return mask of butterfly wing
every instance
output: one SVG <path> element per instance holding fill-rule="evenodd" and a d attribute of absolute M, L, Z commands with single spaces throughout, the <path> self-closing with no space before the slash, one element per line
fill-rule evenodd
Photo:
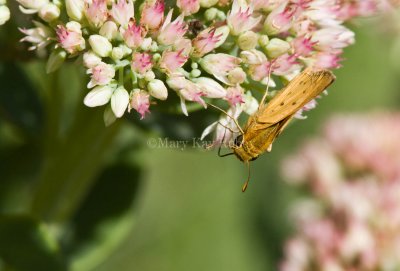
<path fill-rule="evenodd" d="M 335 76 L 328 70 L 315 69 L 311 68 L 308 68 L 296 77 L 283 89 L 265 106 L 260 109 L 257 115 L 257 122 L 261 125 L 263 124 L 268 126 L 279 122 L 288 117 L 295 114 L 299 110 L 306 104 L 316 97 L 330 85 L 335 80 Z"/>

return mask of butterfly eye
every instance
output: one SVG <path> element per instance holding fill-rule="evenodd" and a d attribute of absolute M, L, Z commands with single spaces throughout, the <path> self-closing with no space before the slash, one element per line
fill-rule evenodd
<path fill-rule="evenodd" d="M 240 135 L 236 137 L 234 141 L 234 146 L 236 147 L 240 147 L 242 145 L 243 139 L 243 135 Z"/>

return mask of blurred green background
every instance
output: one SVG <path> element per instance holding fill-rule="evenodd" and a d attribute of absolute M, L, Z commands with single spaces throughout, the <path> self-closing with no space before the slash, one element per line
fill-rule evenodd
<path fill-rule="evenodd" d="M 233 157 L 219 158 L 216 152 L 188 148 L 184 150 L 147 147 L 148 138 L 190 139 L 200 135 L 202 130 L 215 118 L 215 112 L 196 112 L 187 117 L 168 114 L 156 110 L 143 122 L 135 114 L 106 128 L 103 122 L 103 109 L 90 109 L 83 106 L 82 98 L 86 93 L 84 71 L 72 62 L 55 74 L 45 75 L 44 64 L 33 60 L 32 55 L 24 53 L 25 48 L 14 43 L 21 35 L 10 30 L 16 27 L 11 23 L 0 29 L 0 270 L 56 271 L 61 270 L 85 271 L 140 270 L 174 271 L 193 270 L 219 270 L 240 271 L 276 270 L 282 255 L 282 246 L 292 227 L 287 215 L 290 205 L 299 193 L 285 184 L 279 177 L 280 161 L 308 137 L 316 135 L 323 122 L 333 114 L 340 112 L 394 110 L 399 107 L 400 89 L 392 53 L 393 40 L 381 34 L 369 24 L 356 25 L 356 44 L 345 50 L 343 68 L 336 71 L 337 81 L 329 90 L 329 95 L 320 100 L 318 108 L 308 113 L 308 120 L 293 122 L 274 144 L 272 153 L 263 156 L 252 164 L 252 176 L 250 186 L 245 194 L 240 191 L 247 174 L 246 167 Z"/>

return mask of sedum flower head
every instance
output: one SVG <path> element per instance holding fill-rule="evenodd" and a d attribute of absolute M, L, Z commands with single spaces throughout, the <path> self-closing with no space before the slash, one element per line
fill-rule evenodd
<path fill-rule="evenodd" d="M 285 83 L 308 66 L 329 69 L 339 68 L 344 48 L 354 43 L 354 33 L 344 26 L 345 22 L 357 16 L 368 16 L 389 8 L 380 0 L 345 0 L 341 1 L 325 0 L 176 0 L 174 9 L 166 7 L 164 0 L 61 0 L 57 1 L 41 0 L 18 0 L 23 12 L 35 16 L 34 28 L 20 30 L 25 36 L 22 41 L 32 43 L 31 49 L 46 50 L 51 57 L 49 66 L 53 71 L 65 60 L 80 56 L 90 78 L 88 88 L 118 89 L 115 95 L 106 100 L 112 104 L 107 110 L 118 117 L 134 109 L 144 118 L 149 111 L 153 99 L 168 100 L 172 93 L 179 97 L 182 113 L 188 114 L 186 103 L 198 103 L 205 107 L 214 99 L 220 99 L 228 110 L 238 116 L 242 113 L 251 114 L 257 110 L 253 92 L 275 86 L 281 78 Z M 0 23 L 9 16 L 0 8 Z M 313 107 L 309 105 L 296 115 L 301 118 L 301 113 Z M 128 110 L 125 110 L 126 98 L 128 97 Z"/>

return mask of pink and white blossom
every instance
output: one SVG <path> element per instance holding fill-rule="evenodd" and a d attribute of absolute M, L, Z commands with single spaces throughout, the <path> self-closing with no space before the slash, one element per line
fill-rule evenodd
<path fill-rule="evenodd" d="M 165 45 L 171 45 L 175 43 L 175 42 L 183 37 L 187 30 L 187 26 L 182 15 L 178 17 L 173 21 L 171 22 L 173 10 L 170 10 L 160 30 L 159 29 L 160 32 L 157 38 L 157 40 L 160 44 Z"/>
<path fill-rule="evenodd" d="M 147 53 L 141 53 L 135 52 L 134 54 L 133 52 L 132 58 L 131 67 L 133 71 L 143 75 L 152 68 L 153 64 L 151 55 Z"/>
<path fill-rule="evenodd" d="M 235 107 L 236 105 L 244 103 L 244 89 L 239 86 L 235 86 L 237 87 L 231 87 L 227 88 L 226 93 L 226 95 L 224 99 L 227 100 L 231 107 Z"/>
<path fill-rule="evenodd" d="M 106 0 L 93 0 L 89 3 L 87 3 L 86 7 L 86 11 L 85 13 L 86 17 L 90 24 L 97 28 L 100 28 L 107 19 L 108 17 L 108 13 L 107 4 Z"/>
<path fill-rule="evenodd" d="M 336 49 L 340 49 L 348 46 L 354 43 L 354 33 L 346 28 L 342 26 L 333 27 L 325 28 L 315 31 L 312 35 L 312 41 L 316 43 L 315 47 L 322 50 Z"/>
<path fill-rule="evenodd" d="M 176 4 L 180 9 L 185 16 L 186 16 L 197 13 L 199 11 L 200 7 L 200 0 L 177 0 Z"/>
<path fill-rule="evenodd" d="M 34 21 L 35 28 L 27 29 L 19 29 L 22 33 L 26 35 L 26 36 L 19 41 L 24 42 L 28 42 L 32 44 L 32 46 L 28 48 L 30 49 L 28 50 L 40 50 L 47 46 L 50 43 L 50 39 L 53 35 L 52 29 L 48 27 L 41 23 Z"/>
<path fill-rule="evenodd" d="M 187 117 L 188 113 L 186 106 L 185 101 L 189 101 L 196 102 L 200 104 L 206 108 L 206 103 L 201 97 L 207 95 L 203 91 L 198 85 L 187 79 L 181 74 L 175 73 L 170 76 L 167 80 L 168 86 L 177 92 L 181 99 L 181 105 L 182 111 Z"/>
<path fill-rule="evenodd" d="M 127 26 L 130 21 L 134 16 L 134 10 L 133 1 L 131 0 L 118 0 L 112 4 L 112 10 L 111 8 L 110 14 L 113 18 L 115 22 L 116 22 L 123 27 L 127 27 Z"/>
<path fill-rule="evenodd" d="M 183 49 L 177 52 L 173 51 L 164 51 L 161 58 L 159 65 L 160 68 L 166 71 L 166 73 L 172 73 L 184 65 L 188 58 L 187 56 L 183 55 Z"/>
<path fill-rule="evenodd" d="M 267 17 L 264 23 L 264 29 L 268 35 L 274 35 L 288 31 L 294 21 L 294 17 L 297 10 L 296 6 L 292 5 L 285 1 L 281 5 L 272 11 Z"/>
<path fill-rule="evenodd" d="M 244 1 L 238 0 L 233 0 L 232 7 L 227 16 L 227 23 L 230 28 L 233 35 L 238 35 L 243 32 L 253 29 L 261 20 L 263 16 L 253 17 L 253 8 L 245 3 Z"/>
<path fill-rule="evenodd" d="M 162 23 L 164 19 L 164 14 L 165 4 L 163 0 L 151 0 L 145 2 L 141 15 L 140 24 L 145 25 L 148 29 L 153 30 L 158 29 Z"/>
<path fill-rule="evenodd" d="M 211 98 L 222 98 L 226 96 L 227 90 L 224 89 L 219 83 L 212 79 L 205 77 L 199 77 L 197 78 L 192 79 L 192 80 L 202 91 L 206 97 Z"/>
<path fill-rule="evenodd" d="M 238 67 L 241 62 L 241 59 L 231 55 L 220 53 L 215 54 L 209 54 L 202 58 L 200 62 L 201 67 L 208 73 L 212 75 L 219 80 L 224 83 L 230 85 L 230 83 L 227 77 L 229 72 L 234 69 Z"/>
<path fill-rule="evenodd" d="M 150 104 L 149 94 L 143 90 L 136 89 L 135 91 L 134 89 L 131 95 L 130 102 L 128 110 L 129 112 L 132 108 L 134 109 L 141 115 L 141 119 L 145 118 L 146 114 L 150 112 L 149 110 Z"/>
<path fill-rule="evenodd" d="M 192 42 L 194 51 L 193 53 L 196 57 L 200 57 L 210 52 L 216 48 L 217 44 L 222 36 L 222 34 L 216 34 L 216 28 L 207 28 L 199 33 L 196 37 Z"/>
<path fill-rule="evenodd" d="M 95 66 L 87 71 L 88 74 L 91 74 L 91 79 L 87 86 L 89 88 L 91 88 L 97 85 L 105 85 L 109 84 L 114 77 L 115 75 L 115 70 L 113 66 L 112 65 L 101 62 L 101 63 Z"/>
<path fill-rule="evenodd" d="M 122 33 L 125 43 L 129 48 L 134 49 L 140 47 L 143 42 L 146 35 L 146 29 L 141 26 L 136 24 L 135 21 L 131 20 L 128 25 L 127 29 L 123 29 Z"/>
<path fill-rule="evenodd" d="M 82 36 L 82 33 L 79 24 L 79 27 L 71 27 L 71 25 L 65 27 L 62 25 L 58 25 L 57 28 L 56 32 L 58 41 L 61 47 L 66 50 L 69 54 L 74 54 L 84 49 L 85 49 L 85 40 Z"/>

